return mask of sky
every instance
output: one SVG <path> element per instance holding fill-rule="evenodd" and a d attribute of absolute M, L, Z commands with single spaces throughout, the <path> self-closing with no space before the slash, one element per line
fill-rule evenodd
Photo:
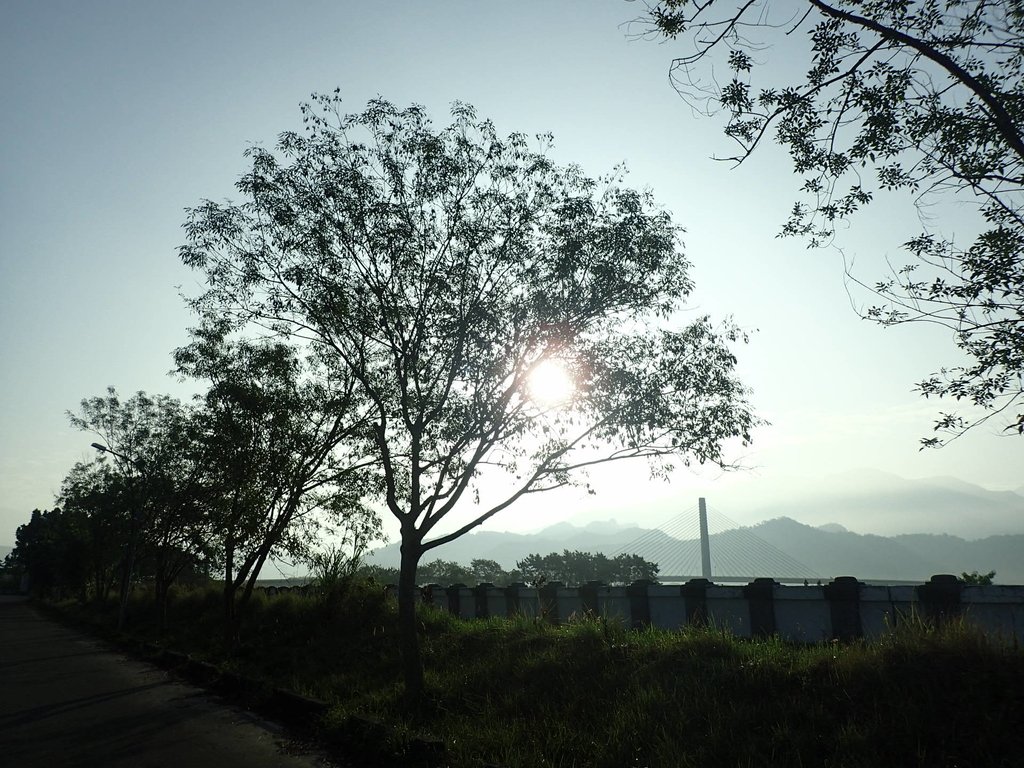
<path fill-rule="evenodd" d="M 124 396 L 139 390 L 189 397 L 195 388 L 168 376 L 173 348 L 186 343 L 191 317 L 180 296 L 199 292 L 198 278 L 177 260 L 186 209 L 206 199 L 237 199 L 232 184 L 245 169 L 244 150 L 251 145 L 271 146 L 278 132 L 301 129 L 300 102 L 337 87 L 353 112 L 378 95 L 400 105 L 422 103 L 441 126 L 452 101 L 470 102 L 502 132 L 554 133 L 556 161 L 577 163 L 594 176 L 625 162 L 630 185 L 649 188 L 682 227 L 696 285 L 691 311 L 734 320 L 752 333 L 750 343 L 736 350 L 757 413 L 771 424 L 756 431 L 753 446 L 729 454 L 743 469 L 735 472 L 678 470 L 670 484 L 649 482 L 645 467 L 600 472 L 593 498 L 574 491 L 516 506 L 495 517 L 489 528 L 524 531 L 571 516 L 619 508 L 618 519 L 641 518 L 678 501 L 681 510 L 729 488 L 807 489 L 851 469 L 868 468 L 911 478 L 950 476 L 994 490 L 1021 488 L 1024 440 L 999 435 L 1000 424 L 986 425 L 941 450 L 918 451 L 938 406 L 913 392 L 914 382 L 957 360 L 949 334 L 923 325 L 884 329 L 860 319 L 855 310 L 869 299 L 848 293 L 844 262 L 868 282 L 884 275 L 887 260 L 902 264 L 899 244 L 919 231 L 913 208 L 903 199 L 884 201 L 839 232 L 838 249 L 808 250 L 801 241 L 776 238 L 799 187 L 782 149 L 770 145 L 738 169 L 712 159 L 731 150 L 717 120 L 696 118 L 667 82 L 668 66 L 684 45 L 637 39 L 625 24 L 643 9 L 623 0 L 372 2 L 196 2 L 6 0 L 0 4 L 0 434 L 0 545 L 9 543 L 34 508 L 51 508 L 65 472 L 77 461 L 89 459 L 93 437 L 70 428 L 65 412 L 113 384 Z M 745 523 L 743 509 L 730 509 L 731 517 Z"/>

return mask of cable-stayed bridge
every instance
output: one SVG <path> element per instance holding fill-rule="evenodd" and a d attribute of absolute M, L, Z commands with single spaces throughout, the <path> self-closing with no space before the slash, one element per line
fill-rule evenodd
<path fill-rule="evenodd" d="M 749 527 L 742 526 L 719 511 L 708 508 L 702 497 L 697 504 L 616 550 L 612 555 L 636 554 L 659 565 L 658 581 L 664 582 L 681 582 L 700 577 L 719 582 L 749 582 L 756 578 L 768 577 L 780 582 L 816 582 L 822 578 L 816 571 L 760 537 Z"/>

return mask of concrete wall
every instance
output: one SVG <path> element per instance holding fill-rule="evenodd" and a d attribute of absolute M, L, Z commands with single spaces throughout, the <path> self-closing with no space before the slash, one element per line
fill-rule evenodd
<path fill-rule="evenodd" d="M 552 582 L 538 589 L 519 584 L 503 588 L 484 583 L 475 587 L 430 585 L 420 590 L 422 600 L 464 618 L 523 615 L 561 623 L 587 614 L 616 618 L 634 627 L 650 625 L 672 630 L 693 623 L 706 623 L 742 637 L 777 635 L 787 640 L 811 643 L 835 639 L 874 638 L 914 616 L 937 621 L 960 616 L 991 636 L 1024 643 L 1024 586 L 963 586 L 954 576 L 939 575 L 922 585 L 870 586 L 844 576 L 821 586 L 783 586 L 769 579 L 758 579 L 746 585 L 719 585 L 698 578 L 684 584 L 666 585 L 644 582 L 612 587 L 593 582 L 577 588 Z"/>

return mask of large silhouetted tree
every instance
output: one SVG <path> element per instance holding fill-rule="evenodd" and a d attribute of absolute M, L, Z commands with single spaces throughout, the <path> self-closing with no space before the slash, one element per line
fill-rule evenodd
<path fill-rule="evenodd" d="M 747 0 L 734 4 L 681 0 L 663 0 L 647 6 L 646 31 L 656 37 L 686 39 L 686 50 L 672 63 L 671 78 L 680 93 L 698 112 L 726 114 L 726 134 L 737 142 L 737 153 L 726 159 L 739 163 L 771 138 L 788 148 L 804 197 L 795 206 L 782 234 L 806 236 L 813 246 L 832 240 L 835 224 L 863 208 L 882 190 L 907 190 L 921 207 L 941 199 L 963 202 L 977 211 L 976 237 L 959 242 L 938 223 L 904 244 L 913 262 L 869 287 L 882 301 L 865 309 L 864 315 L 886 325 L 925 321 L 948 327 L 968 362 L 944 368 L 917 385 L 922 394 L 970 402 L 988 411 L 981 419 L 943 412 L 935 424 L 938 434 L 921 442 L 935 446 L 998 413 L 1012 414 L 1024 399 L 1024 220 L 1022 216 L 1024 181 L 1024 5 L 1019 0 L 996 2 L 969 0 Z M 1006 429 L 1024 435 L 1024 414 L 1012 415 Z"/>
<path fill-rule="evenodd" d="M 399 617 L 407 694 L 417 698 L 423 685 L 415 616 L 416 567 L 425 552 L 461 536 L 525 496 L 569 485 L 590 465 L 646 457 L 663 470 L 669 457 L 722 463 L 722 443 L 732 437 L 747 441 L 754 420 L 733 370 L 732 328 L 717 330 L 706 317 L 681 325 L 678 313 L 691 286 L 676 227 L 649 195 L 621 187 L 618 179 L 593 180 L 574 167 L 558 167 L 544 152 L 548 138 L 501 137 L 467 105 L 455 104 L 450 126 L 435 130 L 421 107 L 399 109 L 379 99 L 358 114 L 341 114 L 338 97 L 319 97 L 303 110 L 307 131 L 281 134 L 276 150 L 250 149 L 252 168 L 238 183 L 242 204 L 205 203 L 190 212 L 182 260 L 204 274 L 208 288 L 192 302 L 197 312 L 234 322 L 238 328 L 259 327 L 312 349 L 338 376 L 351 377 L 370 414 L 363 436 L 377 459 L 384 504 L 401 526 Z M 531 374 L 557 361 L 575 379 L 575 391 L 555 405 L 530 397 Z"/>

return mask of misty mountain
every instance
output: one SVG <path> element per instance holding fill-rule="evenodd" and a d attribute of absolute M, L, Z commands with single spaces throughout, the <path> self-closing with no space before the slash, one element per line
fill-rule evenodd
<path fill-rule="evenodd" d="M 906 534 L 891 537 L 853 533 L 834 523 L 817 529 L 784 516 L 752 526 L 711 534 L 710 545 L 713 575 L 829 578 L 846 575 L 866 580 L 923 581 L 936 573 L 987 572 L 995 569 L 998 583 L 1024 584 L 1024 534 L 992 536 L 972 541 L 950 535 Z M 496 560 L 504 569 L 513 569 L 515 562 L 532 553 L 546 554 L 571 549 L 612 555 L 625 550 L 660 563 L 662 575 L 694 575 L 700 573 L 698 541 L 675 539 L 658 530 L 627 527 L 611 530 L 606 526 L 579 527 L 561 522 L 532 535 L 484 531 L 470 534 L 429 552 L 424 559 L 442 558 L 467 565 L 475 558 Z M 397 543 L 375 551 L 367 561 L 396 568 L 400 560 Z"/>
<path fill-rule="evenodd" d="M 888 536 L 922 533 L 948 534 L 966 539 L 976 539 L 1003 534 L 1024 534 L 1024 494 L 1011 491 L 993 491 L 950 477 L 908 479 L 875 470 L 857 470 L 822 478 L 815 487 L 794 491 L 792 482 L 776 488 L 777 483 L 761 482 L 733 498 L 727 493 L 722 494 L 721 504 L 727 509 L 743 509 L 754 519 L 793 518 L 814 525 L 837 523 L 851 530 Z M 719 499 L 712 497 L 707 501 L 714 510 Z"/>
<path fill-rule="evenodd" d="M 952 535 L 906 534 L 891 537 L 858 534 L 847 531 L 811 527 L 787 518 L 778 518 L 750 528 L 751 532 L 808 566 L 826 579 L 846 574 L 864 579 L 919 581 L 938 573 L 960 574 L 965 571 L 996 572 L 999 583 L 1024 583 L 1024 534 L 1005 535 L 970 541 Z"/>

